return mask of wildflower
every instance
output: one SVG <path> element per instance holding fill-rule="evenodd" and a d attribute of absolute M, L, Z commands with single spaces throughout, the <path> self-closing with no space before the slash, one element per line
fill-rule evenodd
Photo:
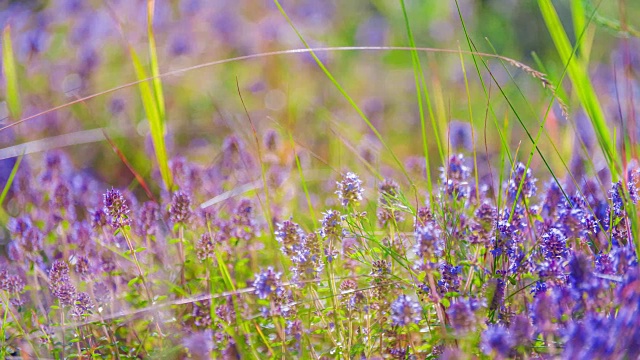
<path fill-rule="evenodd" d="M 442 193 L 447 195 L 450 198 L 457 199 L 468 198 L 470 190 L 467 182 L 471 169 L 464 164 L 464 157 L 461 153 L 450 157 L 446 167 L 441 168 L 441 173 L 440 177 L 442 184 Z"/>
<path fill-rule="evenodd" d="M 194 319 L 194 323 L 197 327 L 202 328 L 210 328 L 212 321 L 210 308 L 211 304 L 209 300 L 199 302 L 195 302 L 193 308 L 191 315 Z"/>
<path fill-rule="evenodd" d="M 458 121 L 451 121 L 449 125 L 449 140 L 450 144 L 453 149 L 458 151 L 463 150 L 471 151 L 473 147 L 472 129 L 470 123 L 466 122 Z"/>
<path fill-rule="evenodd" d="M 473 301 L 463 299 L 459 299 L 447 309 L 447 313 L 452 326 L 457 334 L 464 334 L 474 331 L 477 321 L 475 314 L 475 306 L 473 306 Z"/>
<path fill-rule="evenodd" d="M 527 316 L 523 315 L 517 315 L 512 318 L 508 329 L 510 334 L 514 341 L 514 344 L 527 346 L 531 341 L 533 333 L 533 328 L 530 320 Z"/>
<path fill-rule="evenodd" d="M 249 241 L 257 234 L 257 227 L 253 218 L 253 205 L 251 201 L 247 199 L 242 199 L 238 204 L 233 214 L 231 222 L 233 226 L 232 234 L 235 238 Z"/>
<path fill-rule="evenodd" d="M 15 306 L 19 306 L 23 304 L 23 301 L 20 296 L 24 289 L 25 285 L 22 279 L 17 275 L 10 274 L 5 268 L 0 271 L 0 290 L 7 291 L 10 295 L 10 302 Z"/>
<path fill-rule="evenodd" d="M 402 213 L 397 209 L 401 205 L 398 199 L 399 193 L 399 186 L 395 181 L 386 179 L 382 182 L 379 187 L 378 211 L 377 214 L 378 222 L 380 226 L 384 226 L 390 223 L 403 221 Z"/>
<path fill-rule="evenodd" d="M 185 192 L 181 191 L 176 191 L 173 196 L 171 204 L 169 210 L 169 220 L 175 224 L 188 224 L 193 214 L 191 207 L 192 201 L 190 195 Z"/>
<path fill-rule="evenodd" d="M 553 228 L 546 233 L 542 235 L 542 241 L 540 246 L 543 254 L 545 258 L 549 260 L 554 259 L 565 259 L 568 253 L 566 241 L 566 236 L 559 229 Z"/>
<path fill-rule="evenodd" d="M 152 236 L 156 234 L 157 228 L 157 222 L 159 218 L 160 214 L 160 210 L 158 204 L 152 201 L 149 201 L 142 204 L 136 218 L 136 225 L 135 229 L 137 234 L 143 237 Z"/>
<path fill-rule="evenodd" d="M 69 268 L 67 263 L 61 260 L 57 260 L 53 263 L 49 272 L 50 286 L 52 292 L 55 297 L 57 297 L 62 305 L 73 305 L 74 301 L 76 298 L 76 289 L 71 283 L 69 275 Z"/>
<path fill-rule="evenodd" d="M 93 307 L 92 301 L 89 296 L 86 292 L 81 292 L 77 294 L 71 312 L 72 315 L 77 318 L 80 318 L 88 314 L 88 313 Z"/>
<path fill-rule="evenodd" d="M 384 260 L 374 260 L 372 263 L 371 276 L 372 280 L 371 282 L 373 289 L 373 295 L 375 299 L 382 303 L 386 303 L 386 298 L 389 291 L 390 287 L 389 277 L 391 273 L 391 265 L 388 261 Z"/>
<path fill-rule="evenodd" d="M 440 231 L 434 222 L 429 222 L 422 226 L 417 227 L 414 233 L 416 241 L 415 249 L 415 253 L 424 260 L 428 260 L 435 256 L 441 256 L 444 247 L 444 243 L 440 237 Z"/>
<path fill-rule="evenodd" d="M 255 293 L 260 299 L 264 299 L 268 298 L 270 294 L 274 294 L 279 295 L 283 293 L 284 289 L 281 284 L 280 280 L 282 273 L 273 271 L 275 270 L 271 267 L 266 268 L 268 269 L 262 271 L 256 275 L 253 285 Z"/>
<path fill-rule="evenodd" d="M 530 168 L 527 168 L 524 164 L 519 162 L 514 168 L 510 179 L 508 183 L 508 193 L 511 200 L 516 200 L 516 195 L 522 182 L 522 186 L 520 195 L 526 199 L 528 199 L 534 196 L 537 190 L 535 183 L 537 180 L 533 176 Z"/>
<path fill-rule="evenodd" d="M 321 256 L 321 243 L 316 233 L 310 233 L 305 236 L 300 245 L 294 247 L 295 252 L 291 258 L 294 265 L 293 272 L 294 280 L 298 282 L 305 280 L 317 280 L 319 274 L 322 270 L 324 266 Z"/>
<path fill-rule="evenodd" d="M 557 182 L 552 180 L 547 183 L 545 197 L 542 207 L 542 216 L 549 219 L 553 218 L 558 210 L 558 206 L 563 202 L 563 196 L 562 189 L 558 186 Z"/>
<path fill-rule="evenodd" d="M 392 324 L 396 326 L 404 327 L 412 323 L 418 323 L 421 318 L 421 313 L 422 309 L 419 303 L 413 300 L 406 295 L 400 295 L 391 305 L 391 314 Z"/>
<path fill-rule="evenodd" d="M 489 310 L 495 311 L 501 307 L 504 300 L 505 290 L 506 285 L 505 281 L 501 278 L 496 278 L 488 281 L 487 298 L 489 306 Z"/>
<path fill-rule="evenodd" d="M 324 213 L 323 219 L 321 223 L 321 229 L 320 233 L 323 238 L 332 237 L 341 237 L 343 232 L 342 225 L 343 216 L 341 216 L 340 212 L 335 210 L 329 210 Z"/>
<path fill-rule="evenodd" d="M 445 262 L 441 262 L 440 267 L 441 279 L 437 283 L 438 289 L 441 295 L 443 295 L 449 292 L 455 292 L 459 291 L 460 281 L 461 266 L 453 266 Z"/>
<path fill-rule="evenodd" d="M 109 222 L 107 216 L 107 214 L 104 209 L 95 209 L 91 214 L 91 224 L 92 228 L 97 229 L 99 229 L 105 227 Z"/>
<path fill-rule="evenodd" d="M 214 258 L 215 245 L 209 233 L 207 232 L 202 234 L 195 247 L 196 249 L 197 256 L 200 261 L 204 261 L 209 258 Z"/>
<path fill-rule="evenodd" d="M 205 330 L 196 332 L 189 335 L 184 338 L 182 342 L 185 348 L 187 348 L 190 354 L 194 357 L 200 359 L 208 359 L 212 358 L 212 352 L 214 349 L 213 337 L 213 333 L 211 329 L 207 329 Z"/>
<path fill-rule="evenodd" d="M 125 226 L 129 226 L 131 223 L 129 216 L 129 208 L 125 198 L 119 191 L 112 188 L 111 190 L 107 190 L 103 197 L 104 211 L 110 218 L 110 223 L 113 228 L 121 228 Z"/>
<path fill-rule="evenodd" d="M 277 229 L 275 235 L 276 240 L 281 244 L 281 251 L 288 256 L 292 257 L 301 246 L 304 238 L 304 233 L 298 224 L 289 219 L 277 225 Z"/>
<path fill-rule="evenodd" d="M 363 191 L 362 186 L 362 182 L 356 174 L 349 172 L 345 176 L 344 174 L 342 181 L 336 183 L 338 188 L 336 192 L 341 202 L 344 207 L 355 206 L 358 202 L 362 200 Z"/>
<path fill-rule="evenodd" d="M 507 329 L 505 327 L 498 325 L 490 325 L 488 329 L 484 331 L 482 335 L 481 346 L 482 349 L 485 354 L 495 356 L 501 359 L 509 357 L 510 352 L 515 344 Z"/>
<path fill-rule="evenodd" d="M 79 256 L 77 259 L 74 267 L 75 271 L 83 277 L 87 277 L 90 273 L 90 265 L 88 257 L 84 256 Z"/>
<path fill-rule="evenodd" d="M 495 207 L 488 203 L 482 203 L 476 210 L 474 214 L 475 216 L 475 221 L 471 227 L 471 231 L 469 238 L 470 243 L 475 244 L 487 244 L 494 238 L 497 219 L 497 211 Z"/>
<path fill-rule="evenodd" d="M 436 220 L 434 220 L 434 216 L 431 210 L 427 207 L 419 207 L 417 210 L 416 217 L 414 225 L 414 230 L 417 230 L 418 227 L 422 227 L 427 225 L 427 223 L 432 223 Z"/>

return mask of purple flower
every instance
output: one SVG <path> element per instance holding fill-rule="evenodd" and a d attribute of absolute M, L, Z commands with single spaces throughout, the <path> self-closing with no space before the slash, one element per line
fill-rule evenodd
<path fill-rule="evenodd" d="M 255 279 L 253 282 L 254 292 L 260 299 L 264 299 L 268 298 L 270 294 L 281 295 L 284 291 L 280 280 L 282 273 L 273 271 L 275 270 L 271 267 L 266 268 L 268 269 L 262 271 L 256 275 Z"/>
<path fill-rule="evenodd" d="M 76 288 L 71 284 L 71 280 L 69 276 L 69 266 L 65 261 L 57 260 L 53 263 L 49 272 L 50 286 L 52 292 L 55 297 L 58 298 L 62 305 L 73 305 L 74 301 L 76 298 Z"/>
<path fill-rule="evenodd" d="M 449 140 L 452 148 L 457 151 L 465 150 L 470 151 L 473 149 L 473 141 L 471 124 L 467 122 L 457 121 L 451 121 L 449 125 Z"/>
<path fill-rule="evenodd" d="M 425 225 L 417 227 L 414 233 L 416 242 L 415 249 L 415 253 L 424 260 L 429 260 L 434 256 L 441 256 L 444 246 L 443 241 L 440 236 L 440 231 L 435 223 L 436 222 L 427 222 Z"/>
<path fill-rule="evenodd" d="M 91 222 L 92 228 L 97 229 L 99 229 L 105 227 L 109 222 L 107 216 L 107 214 L 104 209 L 95 209 L 91 214 Z"/>
<path fill-rule="evenodd" d="M 129 208 L 126 200 L 119 190 L 112 189 L 107 191 L 103 197 L 104 211 L 110 218 L 110 223 L 113 228 L 121 228 L 125 226 L 129 226 L 131 224 L 131 220 L 129 217 Z"/>
<path fill-rule="evenodd" d="M 171 204 L 169 210 L 169 220 L 175 224 L 188 224 L 193 214 L 191 207 L 192 201 L 190 195 L 185 192 L 181 191 L 176 191 L 173 196 Z"/>
<path fill-rule="evenodd" d="M 197 256 L 200 261 L 204 261 L 209 258 L 214 258 L 215 245 L 209 233 L 205 231 L 201 236 L 196 245 L 196 250 Z"/>
<path fill-rule="evenodd" d="M 555 228 L 551 228 L 548 232 L 542 235 L 541 248 L 543 256 L 548 260 L 557 259 L 564 259 L 568 256 L 568 252 L 566 240 L 566 236 L 559 230 Z"/>
<path fill-rule="evenodd" d="M 156 234 L 157 228 L 157 223 L 159 219 L 160 215 L 160 210 L 159 205 L 152 201 L 149 201 L 142 204 L 138 213 L 136 220 L 136 225 L 135 229 L 137 234 L 143 237 L 152 236 Z"/>
<path fill-rule="evenodd" d="M 85 292 L 79 292 L 76 297 L 71 311 L 72 315 L 77 318 L 81 318 L 84 316 L 86 316 L 93 307 L 93 304 L 91 300 L 89 295 Z"/>
<path fill-rule="evenodd" d="M 205 330 L 193 333 L 185 337 L 182 342 L 192 356 L 199 359 L 207 359 L 212 358 L 212 352 L 214 348 L 213 333 L 211 329 L 207 329 Z"/>
<path fill-rule="evenodd" d="M 258 231 L 257 226 L 253 217 L 254 208 L 252 202 L 247 199 L 242 199 L 237 205 L 232 218 L 233 232 L 234 237 L 245 241 L 249 241 L 254 238 L 254 237 Z"/>
<path fill-rule="evenodd" d="M 471 301 L 461 298 L 450 306 L 447 312 L 450 321 L 453 328 L 457 334 L 464 334 L 474 331 L 477 321 L 474 307 Z"/>
<path fill-rule="evenodd" d="M 449 292 L 455 292 L 459 291 L 460 281 L 461 266 L 453 266 L 445 262 L 441 262 L 439 268 L 440 268 L 441 278 L 437 283 L 438 289 L 441 295 L 443 295 Z"/>
<path fill-rule="evenodd" d="M 344 207 L 355 206 L 358 202 L 362 200 L 363 190 L 362 186 L 362 182 L 357 175 L 351 172 L 344 175 L 342 181 L 336 183 L 338 188 L 336 192 L 341 203 Z"/>
<path fill-rule="evenodd" d="M 391 317 L 393 325 L 403 327 L 408 325 L 412 323 L 418 323 L 421 319 L 421 315 L 422 309 L 419 303 L 413 300 L 409 297 L 405 295 L 400 295 L 391 305 Z"/>
<path fill-rule="evenodd" d="M 484 353 L 488 355 L 492 355 L 498 358 L 507 358 L 515 344 L 512 337 L 509 333 L 507 329 L 499 325 L 491 325 L 483 332 L 481 342 L 481 347 Z"/>
<path fill-rule="evenodd" d="M 297 224 L 290 219 L 278 224 L 276 229 L 275 236 L 276 240 L 282 245 L 281 249 L 284 254 L 288 256 L 294 256 L 297 250 L 301 246 L 304 237 L 304 233 L 298 224 Z"/>
<path fill-rule="evenodd" d="M 321 223 L 321 229 L 320 233 L 323 238 L 332 237 L 338 238 L 342 236 L 343 232 L 342 225 L 343 217 L 339 211 L 333 210 L 329 210 L 324 213 L 323 219 Z"/>
<path fill-rule="evenodd" d="M 398 197 L 400 193 L 398 184 L 394 181 L 386 178 L 379 186 L 378 210 L 377 215 L 379 225 L 384 226 L 389 223 L 400 222 L 403 220 L 402 212 L 397 209 L 402 205 L 399 200 Z"/>
<path fill-rule="evenodd" d="M 535 183 L 537 180 L 533 176 L 530 168 L 527 168 L 524 164 L 519 162 L 516 165 L 513 171 L 510 179 L 508 183 L 508 193 L 511 200 L 516 200 L 516 195 L 522 182 L 522 186 L 520 194 L 524 198 L 528 199 L 534 196 L 537 190 Z"/>

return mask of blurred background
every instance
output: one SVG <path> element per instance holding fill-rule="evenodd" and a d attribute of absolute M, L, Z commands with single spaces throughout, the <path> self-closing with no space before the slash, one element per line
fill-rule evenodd
<path fill-rule="evenodd" d="M 311 179 L 331 177 L 347 169 L 366 174 L 372 167 L 384 175 L 398 170 L 392 156 L 308 54 L 291 53 L 240 60 L 195 69 L 162 78 L 166 100 L 169 156 L 180 156 L 206 167 L 220 157 L 230 134 L 255 153 L 255 136 L 262 139 L 273 130 L 285 141 L 280 155 L 289 163 L 294 147 Z M 551 92 L 543 87 L 540 76 L 494 58 L 484 57 L 490 72 L 478 60 L 485 87 L 480 81 L 472 56 L 456 52 L 469 49 L 459 14 L 464 18 L 467 32 L 480 52 L 503 55 L 544 73 L 552 84 L 557 84 L 564 70 L 535 0 L 458 0 L 459 12 L 455 1 L 407 0 L 407 12 L 417 46 L 453 50 L 422 52 L 420 58 L 436 121 L 426 120 L 432 174 L 437 175 L 444 153 L 477 151 L 479 160 L 492 162 L 501 150 L 500 129 L 514 156 L 524 160 L 532 149 L 525 127 L 534 137 L 551 101 Z M 147 3 L 142 0 L 104 0 L 5 1 L 0 1 L 0 26 L 10 26 L 16 55 L 24 117 L 136 80 L 127 46 L 132 46 L 147 61 Z M 273 2 L 257 0 L 156 0 L 154 26 L 161 74 L 214 61 L 305 47 Z M 133 183 L 133 176 L 106 141 L 97 141 L 81 131 L 104 128 L 135 169 L 146 178 L 158 178 L 154 170 L 149 130 L 137 86 L 130 86 L 46 114 L 0 132 L 0 148 L 67 134 L 82 144 L 65 147 L 75 166 L 114 186 L 125 187 Z M 394 153 L 419 180 L 424 178 L 424 157 L 411 52 L 395 50 L 318 51 L 318 56 L 367 116 Z M 627 105 L 639 99 L 640 44 L 635 29 L 640 28 L 640 1 L 556 0 L 554 4 L 572 41 L 582 35 L 590 46 L 578 49 L 588 66 L 612 129 L 636 129 L 637 112 Z M 282 0 L 281 5 L 311 47 L 406 46 L 410 45 L 399 1 L 362 0 Z M 590 126 L 567 82 L 556 90 L 568 107 L 566 119 L 556 102 L 545 124 L 539 146 L 554 171 L 562 174 L 591 155 L 597 167 L 600 158 Z M 581 6 L 587 15 L 597 10 L 585 32 L 578 34 L 570 6 Z M 0 125 L 11 124 L 4 96 L 0 94 Z M 42 152 L 26 155 L 27 163 L 41 163 Z M 3 159 L 2 164 L 5 180 L 15 160 Z M 451 142 L 438 146 L 434 132 Z M 541 158 L 536 154 L 532 167 L 540 172 Z M 475 140 L 469 133 L 470 122 L 474 125 Z M 55 139 L 49 147 L 63 144 Z M 256 129 L 254 135 L 247 113 Z"/>

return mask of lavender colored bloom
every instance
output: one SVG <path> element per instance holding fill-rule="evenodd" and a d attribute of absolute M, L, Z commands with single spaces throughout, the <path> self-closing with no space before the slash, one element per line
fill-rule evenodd
<path fill-rule="evenodd" d="M 441 275 L 441 279 L 437 283 L 438 290 L 441 295 L 443 295 L 449 292 L 455 292 L 459 291 L 460 281 L 461 266 L 453 266 L 445 262 L 440 262 L 439 268 Z"/>
<path fill-rule="evenodd" d="M 611 201 L 611 207 L 615 216 L 619 218 L 624 216 L 625 200 L 626 202 L 623 186 L 621 181 L 619 181 L 611 185 L 613 186 L 609 192 L 609 198 Z"/>
<path fill-rule="evenodd" d="M 131 224 L 131 220 L 129 217 L 129 208 L 126 200 L 119 190 L 112 189 L 107 191 L 103 197 L 104 211 L 110 218 L 110 223 L 113 228 L 122 228 Z"/>
<path fill-rule="evenodd" d="M 10 274 L 5 268 L 0 271 L 0 289 L 9 293 L 9 297 L 11 302 L 14 306 L 19 306 L 23 304 L 23 302 L 20 296 L 24 289 L 25 285 L 23 281 L 19 276 L 14 274 Z"/>
<path fill-rule="evenodd" d="M 466 198 L 470 195 L 470 189 L 467 180 L 470 174 L 471 170 L 468 166 L 465 165 L 465 160 L 463 154 L 458 154 L 450 157 L 446 167 L 441 168 L 441 174 L 440 176 L 442 184 L 442 193 L 447 195 L 448 197 L 456 200 Z"/>
<path fill-rule="evenodd" d="M 57 260 L 53 263 L 49 272 L 50 286 L 53 295 L 59 300 L 62 305 L 73 305 L 74 301 L 76 298 L 76 288 L 71 284 L 71 280 L 69 276 L 69 268 L 67 263 L 61 260 Z"/>
<path fill-rule="evenodd" d="M 322 228 L 320 233 L 323 238 L 332 237 L 340 238 L 343 234 L 342 223 L 343 217 L 338 210 L 329 210 L 324 213 L 324 217 L 321 223 Z"/>
<path fill-rule="evenodd" d="M 253 215 L 254 210 L 252 202 L 247 199 L 242 199 L 237 205 L 232 218 L 233 232 L 233 236 L 238 239 L 249 241 L 254 238 L 258 230 Z"/>
<path fill-rule="evenodd" d="M 209 233 L 205 231 L 201 236 L 196 245 L 196 250 L 197 256 L 200 261 L 204 261 L 209 258 L 214 258 L 215 245 Z"/>
<path fill-rule="evenodd" d="M 301 246 L 304 237 L 304 233 L 298 224 L 297 224 L 290 219 L 285 221 L 278 225 L 275 233 L 275 237 L 277 241 L 282 245 L 281 249 L 284 254 L 288 256 L 294 256 L 297 250 Z"/>
<path fill-rule="evenodd" d="M 107 213 L 102 209 L 95 209 L 91 214 L 91 222 L 92 228 L 97 229 L 104 228 L 107 224 L 108 226 L 109 221 L 107 217 Z"/>
<path fill-rule="evenodd" d="M 521 315 L 517 315 L 512 318 L 508 329 L 514 341 L 514 344 L 522 346 L 527 346 L 532 341 L 533 331 L 533 327 L 530 320 L 527 316 Z"/>
<path fill-rule="evenodd" d="M 171 204 L 169 210 L 169 220 L 175 224 L 188 224 L 193 214 L 191 207 L 192 201 L 190 195 L 182 191 L 178 191 L 173 195 Z"/>
<path fill-rule="evenodd" d="M 565 259 L 568 254 L 566 239 L 565 235 L 559 230 L 555 228 L 552 228 L 546 233 L 542 235 L 542 241 L 540 246 L 544 257 L 549 260 L 556 259 Z"/>
<path fill-rule="evenodd" d="M 391 305 L 391 317 L 393 325 L 403 327 L 408 325 L 412 323 L 418 323 L 421 319 L 421 315 L 422 309 L 419 303 L 413 300 L 406 295 L 400 295 Z"/>
<path fill-rule="evenodd" d="M 477 321 L 472 301 L 464 299 L 459 299 L 447 309 L 447 313 L 452 326 L 457 334 L 465 334 L 474 331 Z"/>
<path fill-rule="evenodd" d="M 338 196 L 341 203 L 344 207 L 355 206 L 358 202 L 362 200 L 363 191 L 362 186 L 362 182 L 356 174 L 349 172 L 344 175 L 342 181 L 336 183 L 338 188 L 336 192 Z"/>
<path fill-rule="evenodd" d="M 507 358 L 515 344 L 512 337 L 509 333 L 507 329 L 499 325 L 491 325 L 482 333 L 481 347 L 484 353 L 488 355 L 492 355 L 498 358 Z"/>
<path fill-rule="evenodd" d="M 463 150 L 470 151 L 473 149 L 473 141 L 471 124 L 467 122 L 457 121 L 451 121 L 449 125 L 449 141 L 451 146 L 454 150 L 459 151 Z"/>
<path fill-rule="evenodd" d="M 510 179 L 508 183 L 508 193 L 511 200 L 516 200 L 516 195 L 522 182 L 522 187 L 520 195 L 526 199 L 528 199 L 534 196 L 537 190 L 535 183 L 537 180 L 533 176 L 530 168 L 528 168 L 522 163 L 517 163 L 513 171 Z"/>
<path fill-rule="evenodd" d="M 262 271 L 256 275 L 255 279 L 253 282 L 254 292 L 260 299 L 264 299 L 268 298 L 271 294 L 280 295 L 284 292 L 284 288 L 283 288 L 280 280 L 282 273 L 273 271 L 275 270 L 271 267 L 266 268 L 268 269 Z"/>
<path fill-rule="evenodd" d="M 465 182 L 471 174 L 471 169 L 465 165 L 465 157 L 461 154 L 453 155 L 450 157 L 446 167 L 441 168 L 441 181 L 446 182 L 447 180 L 451 180 L 457 182 Z"/>
<path fill-rule="evenodd" d="M 475 222 L 471 227 L 471 232 L 469 235 L 469 241 L 473 244 L 487 244 L 494 238 L 497 221 L 497 210 L 494 205 L 484 202 L 476 210 L 474 214 L 475 216 Z"/>
<path fill-rule="evenodd" d="M 196 332 L 190 335 L 185 337 L 182 342 L 185 347 L 193 357 L 200 359 L 208 359 L 212 358 L 212 351 L 214 350 L 213 333 L 211 329 L 207 329 L 202 331 Z"/>
<path fill-rule="evenodd" d="M 321 243 L 317 233 L 310 233 L 305 236 L 301 245 L 295 247 L 295 254 L 290 258 L 294 264 L 293 273 L 294 281 L 313 280 L 318 280 L 320 272 L 323 270 L 324 266 L 321 255 Z"/>
<path fill-rule="evenodd" d="M 434 256 L 441 256 L 444 246 L 443 241 L 440 236 L 440 231 L 434 222 L 429 222 L 422 226 L 417 227 L 414 233 L 416 241 L 415 252 L 419 257 L 425 260 L 429 260 Z"/>
<path fill-rule="evenodd" d="M 93 307 L 93 304 L 91 300 L 89 295 L 85 292 L 79 292 L 76 297 L 71 310 L 72 315 L 77 318 L 81 318 L 87 315 Z"/>
<path fill-rule="evenodd" d="M 427 207 L 419 207 L 417 210 L 416 217 L 414 225 L 414 231 L 418 229 L 418 227 L 422 227 L 427 225 L 429 222 L 429 224 L 433 224 L 435 220 L 434 216 L 431 210 Z"/>
<path fill-rule="evenodd" d="M 84 256 L 79 256 L 75 264 L 74 268 L 76 272 L 77 273 L 86 278 L 90 273 L 91 269 L 90 264 L 88 257 Z"/>
<path fill-rule="evenodd" d="M 377 215 L 379 225 L 384 226 L 390 223 L 403 221 L 404 218 L 398 208 L 402 205 L 398 199 L 399 193 L 400 193 L 398 184 L 394 181 L 386 178 L 379 186 L 378 210 Z"/>
<path fill-rule="evenodd" d="M 156 234 L 157 228 L 157 223 L 159 219 L 160 215 L 160 210 L 159 205 L 152 201 L 149 201 L 142 204 L 138 213 L 135 224 L 136 224 L 135 230 L 137 234 L 143 237 L 152 236 Z"/>
<path fill-rule="evenodd" d="M 496 278 L 488 281 L 487 299 L 489 304 L 489 310 L 494 311 L 498 309 L 502 306 L 504 299 L 506 283 L 502 278 Z"/>
<path fill-rule="evenodd" d="M 549 181 L 546 187 L 546 190 L 544 202 L 542 206 L 542 214 L 544 218 L 551 219 L 557 213 L 558 207 L 562 202 L 564 198 L 563 197 L 562 189 L 558 185 L 556 181 Z"/>

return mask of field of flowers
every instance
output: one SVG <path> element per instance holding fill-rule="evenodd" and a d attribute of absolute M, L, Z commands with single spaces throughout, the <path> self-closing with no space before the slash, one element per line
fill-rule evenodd
<path fill-rule="evenodd" d="M 0 224 L 0 359 L 640 359 L 640 217 L 640 108 L 640 2 L 619 0 L 397 0 L 274 0 L 0 0 Z"/>

